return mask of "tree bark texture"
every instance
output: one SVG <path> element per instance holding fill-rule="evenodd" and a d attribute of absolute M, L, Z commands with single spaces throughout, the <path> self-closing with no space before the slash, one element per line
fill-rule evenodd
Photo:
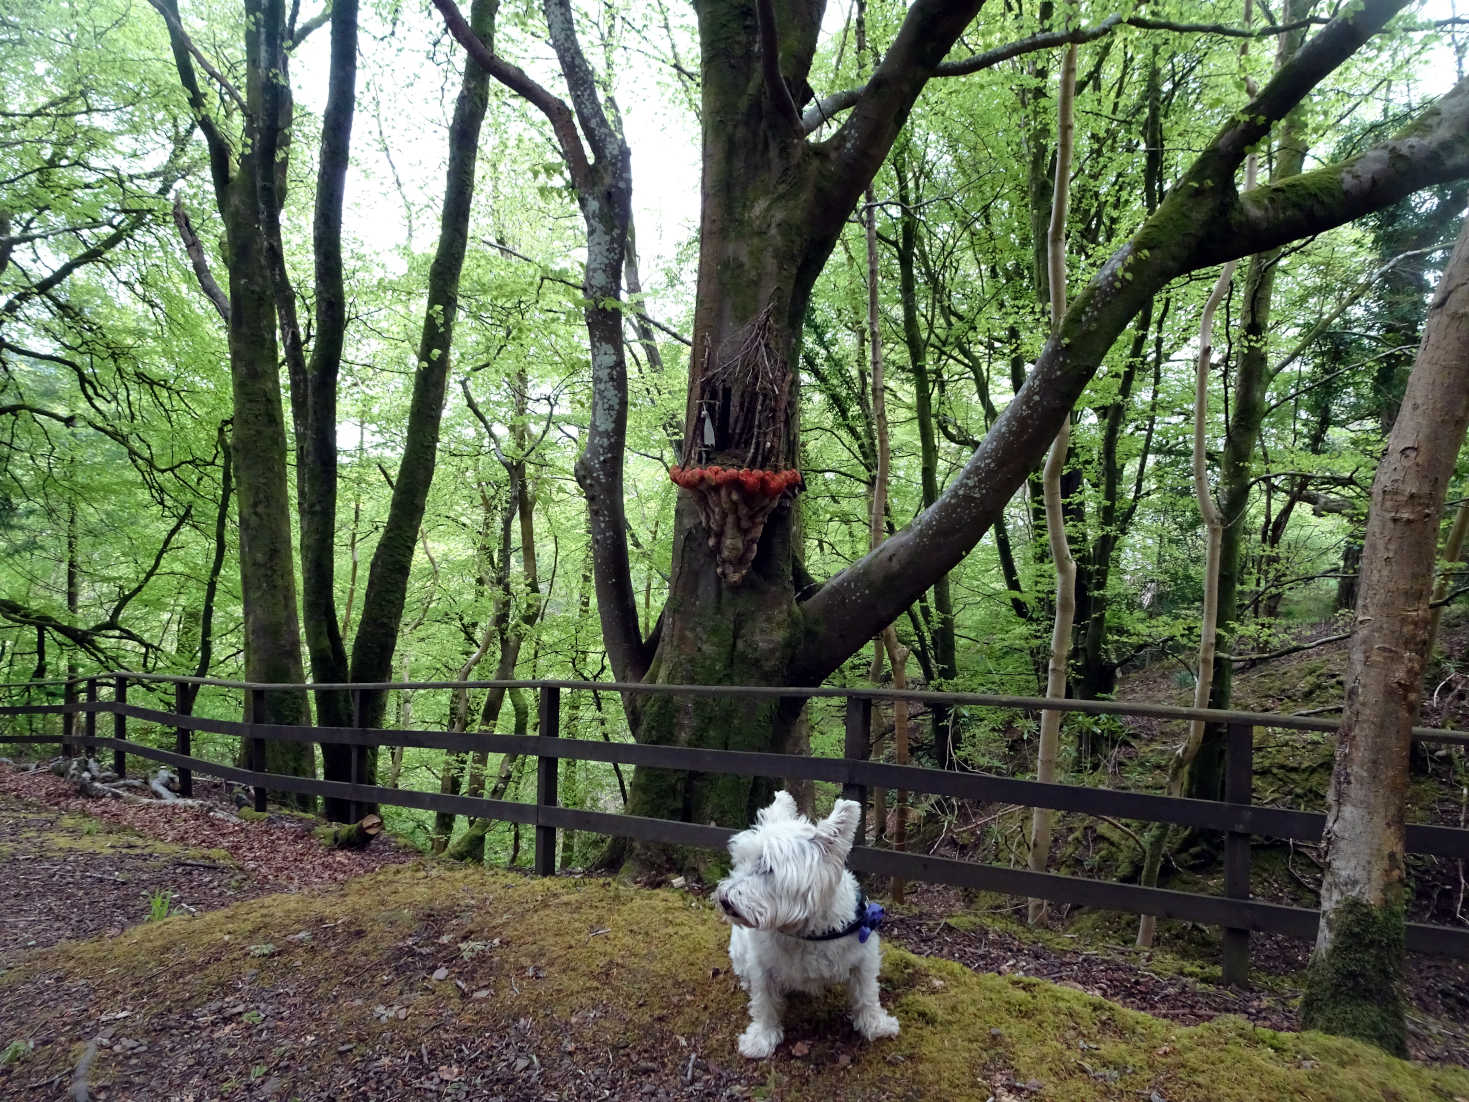
<path fill-rule="evenodd" d="M 274 290 L 266 252 L 265 209 L 275 178 L 273 159 L 261 164 L 262 135 L 281 129 L 282 98 L 272 86 L 279 77 L 271 47 L 282 13 L 267 0 L 250 0 L 246 5 L 246 128 L 239 156 L 209 113 L 209 103 L 199 86 L 175 2 L 160 0 L 179 76 L 207 148 L 216 200 L 225 230 L 229 293 L 229 342 L 235 438 L 250 441 L 232 456 L 238 514 L 246 678 L 254 682 L 301 684 L 303 679 L 291 533 L 284 416 L 279 377 Z M 309 774 L 315 771 L 309 746 L 271 742 L 267 749 L 266 769 L 273 772 Z M 266 693 L 264 721 L 285 724 L 309 722 L 309 709 L 303 692 Z"/>
<path fill-rule="evenodd" d="M 1406 1054 L 1404 1005 L 1398 988 L 1403 950 L 1405 842 L 1404 827 L 1412 726 L 1418 713 L 1429 641 L 1430 605 L 1443 503 L 1469 419 L 1469 226 L 1466 222 L 1429 310 L 1423 340 L 1374 483 L 1362 561 L 1360 592 L 1349 649 L 1346 704 L 1338 736 L 1326 823 L 1327 865 L 1321 892 L 1322 916 L 1302 1007 L 1304 1025 L 1366 1039 L 1398 1054 Z"/>

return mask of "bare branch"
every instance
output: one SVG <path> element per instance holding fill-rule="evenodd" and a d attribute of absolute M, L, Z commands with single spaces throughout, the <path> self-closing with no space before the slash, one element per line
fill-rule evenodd
<path fill-rule="evenodd" d="M 1227 37 L 1258 38 L 1280 35 L 1306 26 L 1328 22 L 1319 16 L 1257 29 L 1233 27 L 1221 24 L 1181 23 L 1115 14 L 1090 27 L 1044 32 L 956 61 L 940 63 L 932 74 L 936 77 L 956 77 L 983 71 L 1016 57 L 1065 45 L 1086 43 L 1110 34 L 1120 26 L 1127 26 L 1178 33 L 1208 34 Z M 865 87 L 832 93 L 808 107 L 801 117 L 802 129 L 809 134 L 838 114 L 852 107 L 866 91 Z"/>
<path fill-rule="evenodd" d="M 122 614 L 129 603 L 138 596 L 157 573 L 168 550 L 173 541 L 189 520 L 192 513 L 192 505 L 188 505 L 185 509 L 162 542 L 149 568 L 135 586 L 120 596 L 105 621 L 94 627 L 94 631 L 107 627 L 117 627 Z"/>
<path fill-rule="evenodd" d="M 173 207 L 173 217 L 201 290 L 214 306 L 218 314 L 227 326 L 230 320 L 230 305 L 228 296 L 220 287 L 213 276 L 207 258 L 182 202 L 182 195 L 177 195 Z"/>
<path fill-rule="evenodd" d="M 499 82 L 532 104 L 548 119 L 571 175 L 573 185 L 580 189 L 591 184 L 590 164 L 570 108 L 519 68 L 501 59 L 475 34 L 453 0 L 433 0 L 434 6 L 440 11 L 451 34 L 465 49 L 471 59 Z"/>
<path fill-rule="evenodd" d="M 0 405 L 0 416 L 28 413 L 35 417 L 43 417 L 57 421 L 70 428 L 75 424 L 76 418 L 75 414 L 60 414 L 50 410 L 25 403 L 13 403 L 5 405 Z"/>

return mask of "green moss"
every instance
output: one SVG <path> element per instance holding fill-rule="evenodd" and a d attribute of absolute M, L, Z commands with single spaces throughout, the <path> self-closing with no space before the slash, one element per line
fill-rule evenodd
<path fill-rule="evenodd" d="M 1401 989 L 1404 936 L 1404 915 L 1402 905 L 1375 907 L 1351 898 L 1338 905 L 1331 917 L 1332 948 L 1315 953 L 1308 969 L 1301 1011 L 1302 1020 L 1308 1027 L 1369 1042 L 1395 1055 L 1406 1055 L 1406 1015 Z"/>
<path fill-rule="evenodd" d="M 840 994 L 792 998 L 786 1017 L 789 1041 L 768 1064 L 748 1064 L 734 1049 L 745 1015 L 745 998 L 728 970 L 727 933 L 704 899 L 677 892 L 640 890 L 601 880 L 543 879 L 416 862 L 375 873 L 325 893 L 268 896 L 219 912 L 140 926 L 118 937 L 42 950 L 0 980 L 0 1004 L 17 985 L 86 983 L 93 1007 L 130 1007 L 129 1035 L 142 1036 L 229 999 L 263 1019 L 220 1051 L 214 1081 L 244 1081 L 282 1040 L 272 1025 L 281 992 L 290 989 L 291 1035 L 332 1037 L 284 1064 L 282 1090 L 331 1078 L 337 1060 L 360 1061 L 364 1049 L 384 1056 L 466 1034 L 493 1036 L 532 1020 L 527 1051 L 615 1052 L 620 1061 L 648 1062 L 674 1083 L 690 1050 L 709 1063 L 748 1071 L 781 1099 L 1013 1097 L 1013 1082 L 1040 1084 L 1024 1095 L 1056 1101 L 1149 1097 L 1245 1102 L 1398 1098 L 1403 1102 L 1469 1095 L 1469 1071 L 1415 1066 L 1355 1041 L 1318 1035 L 1278 1034 L 1229 1017 L 1195 1029 L 1176 1026 L 1040 980 L 983 975 L 886 946 L 881 991 L 904 1028 L 895 1040 L 866 1046 L 853 1040 Z M 51 1020 L 23 1022 L 24 1035 L 37 1038 L 33 1078 L 74 1067 L 68 1037 L 59 1000 Z M 158 968 L 167 959 L 190 961 L 188 969 Z M 272 944 L 269 956 L 251 956 L 250 945 Z M 104 1082 L 112 1055 L 101 1053 L 98 1072 Z M 810 1047 L 809 1058 L 790 1051 L 798 1041 Z"/>

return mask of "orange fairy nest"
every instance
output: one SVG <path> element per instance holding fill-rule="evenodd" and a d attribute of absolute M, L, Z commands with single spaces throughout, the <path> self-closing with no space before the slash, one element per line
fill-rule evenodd
<path fill-rule="evenodd" d="M 675 467 L 670 470 L 671 481 L 694 494 L 708 538 L 708 547 L 716 554 L 718 574 L 730 585 L 739 584 L 753 560 L 766 519 L 785 494 L 804 488 L 800 471 L 711 467 Z"/>

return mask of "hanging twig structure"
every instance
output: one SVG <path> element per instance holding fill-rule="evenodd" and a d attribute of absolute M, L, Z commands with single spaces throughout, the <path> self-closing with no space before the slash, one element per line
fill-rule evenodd
<path fill-rule="evenodd" d="M 804 486 L 800 471 L 790 468 L 785 426 L 791 387 L 789 368 L 777 347 L 770 306 L 754 318 L 733 356 L 716 363 L 706 347 L 702 369 L 691 383 L 690 408 L 698 413 L 688 421 L 693 428 L 684 441 L 682 463 L 670 471 L 671 480 L 694 495 L 719 576 L 731 586 L 743 580 L 754 558 L 767 518 L 775 507 Z M 716 456 L 734 460 L 739 466 L 709 462 Z"/>

